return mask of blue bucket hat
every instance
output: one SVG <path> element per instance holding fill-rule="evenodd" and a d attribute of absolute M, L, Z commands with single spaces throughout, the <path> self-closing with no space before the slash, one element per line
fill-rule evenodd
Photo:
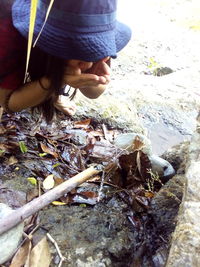
<path fill-rule="evenodd" d="M 117 5 L 116 0 L 54 0 L 54 2 L 47 20 L 38 41 L 36 45 L 44 51 L 50 54 L 67 60 L 70 59 L 75 59 L 95 62 L 108 56 L 115 58 L 118 52 L 127 44 L 131 37 L 131 31 L 129 27 L 121 23 L 116 20 L 116 9 Z M 13 24 L 22 35 L 27 38 L 28 36 L 29 26 L 30 8 L 31 0 L 15 0 L 15 1 L 12 7 L 12 14 Z M 34 31 L 34 40 L 36 39 L 43 25 L 50 0 L 39 0 L 37 8 L 37 13 Z"/>

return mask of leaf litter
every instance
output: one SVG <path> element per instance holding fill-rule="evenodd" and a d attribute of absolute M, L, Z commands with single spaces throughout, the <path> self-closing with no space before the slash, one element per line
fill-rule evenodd
<path fill-rule="evenodd" d="M 130 206 L 132 211 L 128 218 L 133 227 L 139 231 L 144 228 L 144 224 L 148 222 L 145 214 L 148 210 L 150 201 L 154 197 L 155 192 L 149 188 L 148 183 L 151 178 L 151 164 L 147 155 L 142 152 L 143 143 L 139 139 L 135 139 L 132 145 L 132 152 L 117 148 L 111 142 L 120 131 L 116 129 L 109 129 L 103 124 L 93 123 L 92 119 L 87 119 L 80 121 L 69 121 L 61 125 L 42 126 L 34 127 L 36 123 L 28 112 L 21 112 L 23 113 L 13 115 L 3 114 L 0 126 L 0 159 L 1 165 L 0 172 L 13 172 L 8 167 L 22 168 L 27 169 L 32 175 L 26 178 L 31 182 L 33 187 L 32 192 L 28 191 L 26 199 L 29 201 L 38 196 L 41 190 L 44 192 L 48 190 L 79 173 L 92 164 L 99 163 L 104 166 L 104 170 L 101 176 L 95 178 L 70 192 L 51 204 L 53 205 L 80 204 L 94 205 L 100 200 L 109 195 L 117 194 L 122 199 Z M 21 255 L 24 255 L 24 251 L 28 246 L 31 253 L 40 254 L 35 247 L 31 250 L 26 241 L 21 248 Z M 134 256 L 134 262 L 141 261 L 142 252 L 138 257 Z M 102 194 L 104 186 L 109 189 Z M 10 198 L 10 191 L 7 190 L 8 197 Z M 144 247 L 139 240 L 140 248 Z"/>

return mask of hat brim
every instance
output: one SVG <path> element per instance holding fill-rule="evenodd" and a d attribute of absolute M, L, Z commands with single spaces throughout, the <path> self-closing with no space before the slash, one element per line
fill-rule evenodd
<path fill-rule="evenodd" d="M 85 61 L 90 61 L 95 62 L 99 60 L 108 56 L 115 58 L 120 50 L 126 46 L 131 37 L 131 32 L 130 28 L 126 25 L 120 22 L 116 21 L 115 28 L 105 31 L 99 32 L 85 33 L 66 30 L 62 26 L 60 30 L 52 23 L 47 21 L 36 45 L 45 52 L 54 56 L 68 60 L 71 59 L 77 59 Z M 29 1 L 22 2 L 24 1 L 19 0 L 14 3 L 12 11 L 13 23 L 20 33 L 26 38 L 28 37 L 29 25 L 29 17 L 30 3 L 26 3 Z M 37 17 L 34 30 L 34 40 L 38 35 L 42 26 L 38 21 L 44 21 L 44 17 L 39 17 L 40 13 Z M 23 4 L 19 3 L 23 2 Z"/>

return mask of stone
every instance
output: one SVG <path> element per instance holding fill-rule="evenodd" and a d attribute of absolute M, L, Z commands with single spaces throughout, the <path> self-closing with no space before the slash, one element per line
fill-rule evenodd
<path fill-rule="evenodd" d="M 156 174 L 158 174 L 159 177 L 162 178 L 162 183 L 164 183 L 168 181 L 171 177 L 175 175 L 175 171 L 171 164 L 169 162 L 162 158 L 154 154 L 153 154 L 149 156 L 149 158 L 151 162 L 152 168 L 152 172 Z"/>
<path fill-rule="evenodd" d="M 200 168 L 200 161 L 198 162 L 191 161 L 190 165 L 187 170 L 187 185 L 185 195 L 185 201 L 189 201 L 200 202 L 200 196 L 199 192 L 200 188 L 199 184 L 200 182 L 200 172 L 199 174 Z"/>
<path fill-rule="evenodd" d="M 200 257 L 199 259 L 200 250 L 200 204 L 196 202 L 183 202 L 182 206 L 179 213 L 179 221 L 176 228 L 174 233 L 171 247 L 166 267 L 177 267 L 181 266 L 188 267 L 200 267 Z"/>
<path fill-rule="evenodd" d="M 192 138 L 188 151 L 187 164 L 185 178 L 186 176 L 186 187 L 184 191 L 184 195 L 182 203 L 179 212 L 177 225 L 173 235 L 171 246 L 167 263 L 165 267 L 176 267 L 180 266 L 193 267 L 200 267 L 200 260 L 199 256 L 200 252 L 200 206 L 199 197 L 200 185 L 199 181 L 200 175 L 199 176 L 200 162 L 200 151 L 199 147 L 200 139 L 200 134 L 198 130 L 200 124 L 199 117 L 197 120 L 197 129 Z"/>
<path fill-rule="evenodd" d="M 10 230 L 0 235 L 0 264 L 2 264 L 4 263 L 12 257 L 16 250 L 22 237 L 24 224 L 22 223 L 21 223 L 14 227 Z M 3 218 L 12 213 L 12 209 L 10 207 L 3 203 L 0 203 L 0 219 Z"/>
<path fill-rule="evenodd" d="M 156 226 L 157 230 L 165 239 L 170 240 L 170 236 L 175 229 L 177 221 L 177 216 L 182 199 L 183 195 L 185 181 L 185 177 L 182 175 L 176 175 L 173 177 L 164 185 L 162 187 L 157 193 L 151 202 L 150 209 L 149 213 L 150 212 L 153 216 Z"/>

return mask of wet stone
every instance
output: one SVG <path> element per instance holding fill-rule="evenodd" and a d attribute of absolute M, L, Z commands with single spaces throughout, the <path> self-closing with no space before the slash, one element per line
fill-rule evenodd
<path fill-rule="evenodd" d="M 177 216 L 182 199 L 184 187 L 185 179 L 184 175 L 176 175 L 165 184 L 159 191 L 154 198 L 151 203 L 151 207 L 150 212 L 152 215 L 156 224 L 157 229 L 158 233 L 162 234 L 169 241 L 171 233 L 174 231 L 176 224 L 177 220 Z"/>
<path fill-rule="evenodd" d="M 101 202 L 92 207 L 88 206 L 84 208 L 83 207 L 74 205 L 61 207 L 49 207 L 44 209 L 40 214 L 42 226 L 49 231 L 58 244 L 67 260 L 67 266 L 73 267 L 74 266 L 128 266 L 130 259 L 131 261 L 134 243 L 136 243 L 135 234 L 127 218 L 128 206 L 118 199 L 114 197 L 112 199 Z M 55 259 L 57 257 L 53 247 L 51 248 Z"/>

